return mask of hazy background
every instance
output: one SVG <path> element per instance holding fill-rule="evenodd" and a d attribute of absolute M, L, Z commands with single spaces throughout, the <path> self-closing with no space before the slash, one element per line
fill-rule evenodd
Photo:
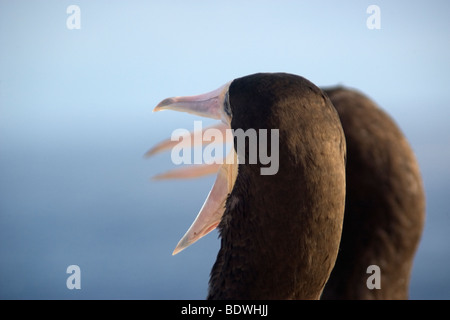
<path fill-rule="evenodd" d="M 175 257 L 171 252 L 198 212 L 214 180 L 212 176 L 197 180 L 153 182 L 151 176 L 174 167 L 169 153 L 147 160 L 142 155 L 155 143 L 168 137 L 175 128 L 193 129 L 194 116 L 172 112 L 152 113 L 152 108 L 165 97 L 208 92 L 235 78 L 257 72 L 288 72 L 302 75 L 320 86 L 342 84 L 361 89 L 392 115 L 409 139 L 420 163 L 427 195 L 427 223 L 414 266 L 411 287 L 411 299 L 450 299 L 449 207 L 450 203 L 450 108 L 450 1 L 236 1 L 61 1 L 2 1 L 0 5 L 0 298 L 5 299 L 201 299 L 205 298 L 209 273 L 220 245 L 215 231 Z M 68 290 L 66 268 L 73 263 L 81 267 L 81 290 Z M 368 30 L 366 8 L 373 3 L 381 8 L 381 30 Z M 81 29 L 68 30 L 66 8 L 74 3 L 81 9 Z"/>

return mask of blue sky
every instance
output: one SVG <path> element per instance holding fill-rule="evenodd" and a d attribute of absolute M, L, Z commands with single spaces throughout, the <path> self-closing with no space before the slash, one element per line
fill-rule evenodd
<path fill-rule="evenodd" d="M 450 173 L 450 133 L 447 123 L 450 118 L 449 1 L 313 1 L 52 1 L 1 1 L 0 6 L 0 197 L 0 299 L 43 298 L 79 299 L 84 298 L 201 299 L 205 297 L 209 272 L 219 247 L 216 233 L 212 233 L 175 257 L 170 254 L 202 205 L 215 177 L 208 177 L 193 181 L 152 182 L 151 176 L 173 167 L 168 153 L 146 161 L 142 155 L 155 143 L 168 137 L 175 128 L 193 129 L 194 116 L 172 112 L 152 113 L 153 106 L 166 97 L 208 92 L 235 78 L 257 72 L 289 72 L 304 76 L 319 86 L 342 84 L 359 89 L 371 97 L 395 119 L 411 142 L 421 166 L 427 194 L 427 224 L 414 269 L 411 290 L 412 298 L 449 298 L 450 277 L 447 272 L 450 261 L 448 227 L 450 222 L 448 194 Z M 65 269 L 72 264 L 80 265 L 82 285 L 81 290 L 67 290 Z M 372 3 L 380 7 L 381 29 L 370 30 L 365 23 L 369 16 L 366 10 Z M 66 8 L 76 4 L 80 9 L 80 29 L 68 29 Z"/>

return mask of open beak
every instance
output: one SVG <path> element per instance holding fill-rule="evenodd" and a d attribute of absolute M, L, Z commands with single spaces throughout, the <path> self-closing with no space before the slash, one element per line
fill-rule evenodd
<path fill-rule="evenodd" d="M 174 255 L 181 251 L 196 241 L 216 228 L 220 221 L 225 210 L 225 205 L 228 194 L 232 191 L 237 175 L 238 164 L 237 157 L 233 147 L 231 149 L 222 165 L 216 164 L 218 163 L 194 165 L 173 170 L 155 177 L 156 179 L 179 178 L 193 178 L 217 172 L 217 176 L 214 184 L 196 218 L 188 230 L 178 243 L 172 255 Z M 230 130 L 231 117 L 227 109 L 227 99 L 229 83 L 211 92 L 201 95 L 186 97 L 175 97 L 166 99 L 162 101 L 155 107 L 154 111 L 171 110 L 186 112 L 223 121 L 221 123 L 213 127 L 223 133 Z M 174 141 L 167 140 L 158 144 L 146 153 L 147 157 L 171 148 L 174 146 Z M 224 134 L 225 139 L 222 141 L 232 142 L 232 135 L 228 134 Z M 194 141 L 192 132 L 189 139 L 183 139 L 183 141 Z"/>
<path fill-rule="evenodd" d="M 224 105 L 230 82 L 213 91 L 205 94 L 193 96 L 183 97 L 174 97 L 165 99 L 158 104 L 154 109 L 154 112 L 167 109 L 185 112 L 205 117 L 221 120 L 224 122 L 229 124 L 229 118 L 224 109 Z"/>

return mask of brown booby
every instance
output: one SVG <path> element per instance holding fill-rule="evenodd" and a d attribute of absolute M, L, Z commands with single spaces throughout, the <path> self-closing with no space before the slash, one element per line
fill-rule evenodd
<path fill-rule="evenodd" d="M 331 102 L 337 96 L 328 91 L 331 101 L 324 92 L 302 77 L 284 73 L 266 74 L 252 75 L 237 79 L 210 93 L 198 96 L 169 98 L 162 101 L 154 110 L 174 109 L 222 120 L 222 124 L 215 126 L 222 132 L 231 127 L 232 132 L 265 129 L 279 131 L 277 148 L 268 147 L 278 154 L 279 168 L 274 175 L 262 175 L 260 170 L 266 166 L 260 162 L 248 163 L 250 146 L 239 146 L 234 134 L 234 146 L 223 165 L 204 165 L 179 169 L 159 177 L 163 178 L 180 177 L 192 177 L 218 171 L 216 181 L 194 223 L 176 247 L 174 255 L 218 226 L 221 239 L 221 247 L 211 273 L 208 299 L 318 299 L 328 280 L 324 296 L 328 298 L 351 298 L 342 294 L 342 282 L 335 280 L 347 275 L 334 270 L 329 282 L 330 273 L 335 263 L 341 236 L 345 198 L 345 176 L 349 177 L 345 170 L 346 144 L 341 124 L 348 125 L 341 115 L 351 104 L 344 100 L 336 109 Z M 148 156 L 174 146 L 174 142 L 166 141 L 149 151 Z M 345 249 L 345 243 L 343 238 L 339 254 L 347 253 L 346 258 L 338 259 L 350 263 L 355 260 Z M 365 286 L 367 275 L 364 270 L 357 280 Z M 346 208 L 345 217 L 358 216 Z M 353 295 L 352 298 L 362 298 L 371 296 Z M 366 116 L 369 123 L 372 116 L 370 112 Z M 361 259 L 361 264 L 370 261 Z M 370 170 L 364 174 L 375 174 Z M 353 112 L 349 110 L 350 119 Z"/>

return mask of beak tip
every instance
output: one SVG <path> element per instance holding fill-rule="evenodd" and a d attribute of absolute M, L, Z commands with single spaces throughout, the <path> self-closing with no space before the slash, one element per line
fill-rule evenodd
<path fill-rule="evenodd" d="M 177 254 L 189 246 L 189 245 L 193 242 L 189 240 L 189 235 L 188 237 L 189 231 L 188 229 L 188 231 L 178 243 L 172 254 L 172 255 L 176 255 Z"/>

